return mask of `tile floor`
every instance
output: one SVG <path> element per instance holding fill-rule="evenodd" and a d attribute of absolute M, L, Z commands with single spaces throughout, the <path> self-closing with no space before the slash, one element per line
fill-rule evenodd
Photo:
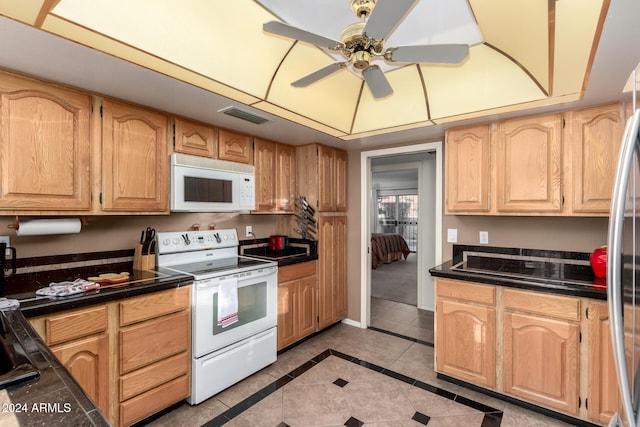
<path fill-rule="evenodd" d="M 377 298 L 371 298 L 371 317 L 370 326 L 377 329 L 391 332 L 416 339 L 425 343 L 434 343 L 434 312 L 419 309 L 415 306 Z"/>
<path fill-rule="evenodd" d="M 279 355 L 276 362 L 197 406 L 191 406 L 185 403 L 159 418 L 146 424 L 153 426 L 266 426 L 270 427 L 303 426 L 374 426 L 378 427 L 433 426 L 567 426 L 562 422 L 438 379 L 433 369 L 433 346 L 373 330 L 338 324 Z M 416 329 L 421 329 L 424 322 L 419 316 L 410 323 L 417 322 Z"/>

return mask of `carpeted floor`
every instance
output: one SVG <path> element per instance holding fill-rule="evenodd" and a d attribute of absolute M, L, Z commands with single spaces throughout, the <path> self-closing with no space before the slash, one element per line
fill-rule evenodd
<path fill-rule="evenodd" d="M 372 270 L 371 277 L 371 297 L 384 299 L 416 306 L 417 304 L 417 257 L 416 253 L 411 253 L 406 260 L 400 260 L 387 264 L 383 264 Z"/>

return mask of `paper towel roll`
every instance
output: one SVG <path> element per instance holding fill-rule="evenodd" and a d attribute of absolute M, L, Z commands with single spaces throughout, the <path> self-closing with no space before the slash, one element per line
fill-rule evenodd
<path fill-rule="evenodd" d="M 68 234 L 79 233 L 81 230 L 81 222 L 79 218 L 64 218 L 62 219 L 37 219 L 20 222 L 19 227 L 16 231 L 16 236 L 54 235 L 52 234 Z"/>

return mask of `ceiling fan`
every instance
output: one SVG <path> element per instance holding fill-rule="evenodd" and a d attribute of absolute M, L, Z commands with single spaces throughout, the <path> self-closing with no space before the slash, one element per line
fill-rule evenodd
<path fill-rule="evenodd" d="M 361 72 L 363 78 L 374 98 L 384 98 L 394 92 L 380 67 L 370 62 L 374 59 L 381 58 L 390 63 L 424 63 L 457 64 L 461 62 L 468 56 L 469 48 L 468 44 L 447 44 L 385 47 L 385 41 L 403 18 L 418 0 L 350 0 L 352 9 L 360 21 L 345 27 L 342 32 L 339 41 L 277 21 L 269 21 L 263 25 L 264 31 L 270 33 L 313 44 L 331 51 L 340 52 L 347 61 L 336 62 L 319 69 L 304 77 L 291 83 L 293 87 L 305 87 L 350 65 Z"/>

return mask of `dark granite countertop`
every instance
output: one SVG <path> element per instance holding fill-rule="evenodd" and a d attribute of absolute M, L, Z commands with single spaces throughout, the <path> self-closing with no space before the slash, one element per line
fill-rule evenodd
<path fill-rule="evenodd" d="M 252 239 L 240 241 L 239 252 L 241 255 L 277 261 L 279 267 L 312 261 L 318 259 L 317 248 L 317 241 L 307 239 L 293 238 L 289 238 L 289 246 L 283 250 L 279 251 L 273 251 L 268 248 L 268 238 Z"/>
<path fill-rule="evenodd" d="M 5 317 L 10 320 L 9 325 L 25 349 L 31 362 L 40 372 L 40 378 L 7 387 L 8 396 L 20 426 L 64 425 L 83 426 L 106 426 L 110 425 L 99 410 L 64 367 L 60 363 L 30 324 L 26 317 L 33 317 L 112 301 L 192 284 L 192 277 L 161 268 L 154 271 L 133 271 L 131 258 L 118 253 L 114 259 L 127 261 L 74 266 L 88 261 L 73 259 L 70 269 L 63 263 L 71 261 L 58 256 L 53 260 L 51 269 L 20 259 L 22 269 L 28 272 L 7 278 L 1 296 L 20 300 L 20 309 L 5 311 Z M 47 286 L 52 282 L 71 281 L 78 278 L 84 279 L 104 273 L 129 272 L 129 281 L 116 284 L 104 285 L 99 289 L 67 297 L 42 297 L 35 294 L 37 289 Z M 89 264 L 98 255 L 89 254 Z M 53 267 L 54 262 L 60 263 Z"/>
<path fill-rule="evenodd" d="M 434 276 L 523 289 L 580 297 L 606 300 L 606 281 L 595 277 L 588 260 L 590 253 L 571 252 L 477 246 L 454 245 L 453 259 L 430 269 L 430 274 Z"/>
<path fill-rule="evenodd" d="M 21 427 L 53 425 L 51 426 L 109 426 L 110 424 L 99 410 L 78 384 L 52 353 L 28 322 L 20 310 L 7 310 L 2 313 L 13 333 L 20 342 L 32 364 L 39 372 L 39 377 L 25 382 L 7 386 L 6 391 L 11 402 L 5 405 L 1 410 L 13 413 Z"/>
<path fill-rule="evenodd" d="M 33 317 L 50 313 L 102 303 L 191 284 L 193 277 L 160 268 L 154 271 L 145 271 L 133 270 L 131 261 L 123 263 L 105 264 L 97 266 L 81 267 L 22 274 L 10 278 L 5 285 L 3 296 L 18 299 L 20 303 L 20 309 L 26 317 Z M 98 289 L 67 297 L 42 297 L 35 294 L 37 289 L 47 286 L 51 283 L 80 278 L 84 279 L 108 272 L 129 272 L 130 280 L 126 282 L 114 284 L 104 284 Z"/>

